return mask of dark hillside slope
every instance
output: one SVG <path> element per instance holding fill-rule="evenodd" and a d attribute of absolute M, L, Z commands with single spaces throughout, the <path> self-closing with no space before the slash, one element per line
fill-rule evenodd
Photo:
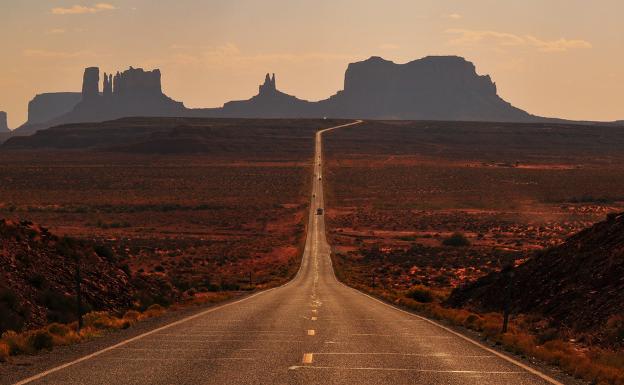
<path fill-rule="evenodd" d="M 312 142 L 314 134 L 318 128 L 335 126 L 347 121 L 333 120 L 241 119 L 198 118 L 126 118 L 99 123 L 82 123 L 68 124 L 39 131 L 32 136 L 11 138 L 2 145 L 2 150 L 52 149 L 63 150 L 92 150 L 134 153 L 183 154 L 208 154 L 225 157 L 243 153 L 252 156 L 286 158 L 302 152 L 307 152 L 312 156 Z"/>
<path fill-rule="evenodd" d="M 608 322 L 624 315 L 624 213 L 610 215 L 608 219 L 580 232 L 566 240 L 563 244 L 541 253 L 514 269 L 512 309 L 514 313 L 531 313 L 547 317 L 560 327 L 585 332 L 603 332 Z M 466 287 L 455 290 L 447 302 L 453 306 L 465 306 L 482 311 L 498 311 L 502 308 L 507 279 L 503 273 L 493 273 Z"/>
<path fill-rule="evenodd" d="M 119 311 L 133 306 L 134 290 L 130 284 L 131 279 L 112 259 L 112 255 L 102 252 L 98 254 L 93 246 L 76 241 L 56 237 L 45 229 L 30 222 L 16 222 L 0 219 L 0 333 L 6 330 L 19 330 L 43 325 L 50 322 L 69 322 L 76 319 L 75 290 L 75 275 L 76 257 L 80 257 L 81 267 L 83 304 L 86 310 L 100 310 Z"/>

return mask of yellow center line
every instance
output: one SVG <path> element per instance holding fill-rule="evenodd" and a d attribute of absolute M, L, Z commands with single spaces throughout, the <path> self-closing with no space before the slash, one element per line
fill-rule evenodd
<path fill-rule="evenodd" d="M 311 364 L 313 361 L 313 353 L 305 353 L 303 356 L 302 363 L 305 364 Z"/>
<path fill-rule="evenodd" d="M 316 321 L 317 319 L 317 317 L 311 317 L 312 322 L 313 321 Z"/>
<path fill-rule="evenodd" d="M 313 329 L 309 329 L 311 330 L 307 330 L 307 335 L 310 336 L 314 336 L 315 334 L 315 330 Z"/>

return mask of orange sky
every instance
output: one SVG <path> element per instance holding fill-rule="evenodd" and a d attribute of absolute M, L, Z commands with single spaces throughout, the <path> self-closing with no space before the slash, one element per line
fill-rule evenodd
<path fill-rule="evenodd" d="M 106 72 L 129 67 L 162 68 L 164 92 L 191 107 L 215 107 L 233 99 L 243 99 L 254 95 L 266 72 L 276 72 L 278 89 L 305 99 L 316 100 L 327 97 L 341 88 L 347 63 L 376 55 L 401 63 L 428 55 L 453 54 L 463 56 L 475 63 L 480 74 L 490 74 L 497 84 L 500 95 L 513 104 L 534 114 L 575 119 L 602 120 L 624 119 L 624 22 L 624 0 L 531 0 L 517 1 L 479 0 L 314 0 L 178 0 L 174 1 L 130 0 L 106 0 L 90 2 L 38 0 L 3 0 L 0 6 L 0 30 L 2 53 L 0 64 L 0 109 L 9 112 L 9 125 L 14 128 L 26 119 L 27 103 L 36 93 L 80 90 L 83 67 L 96 65 Z"/>

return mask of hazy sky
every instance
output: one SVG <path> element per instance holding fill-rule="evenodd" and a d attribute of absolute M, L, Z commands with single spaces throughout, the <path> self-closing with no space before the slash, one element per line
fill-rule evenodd
<path fill-rule="evenodd" d="M 108 72 L 124 69 L 129 66 L 162 69 L 164 92 L 191 107 L 215 107 L 234 99 L 245 99 L 254 95 L 266 72 L 276 72 L 278 89 L 305 99 L 316 100 L 324 98 L 342 89 L 344 72 L 348 63 L 375 55 L 401 63 L 429 55 L 461 55 L 474 62 L 480 74 L 490 74 L 497 84 L 500 95 L 513 104 L 535 114 L 576 119 L 611 120 L 624 118 L 624 0 L 383 0 L 105 0 L 99 1 L 0 0 L 0 109 L 9 112 L 9 124 L 13 128 L 26 120 L 27 103 L 37 92 L 80 91 L 83 67 L 95 65 Z"/>

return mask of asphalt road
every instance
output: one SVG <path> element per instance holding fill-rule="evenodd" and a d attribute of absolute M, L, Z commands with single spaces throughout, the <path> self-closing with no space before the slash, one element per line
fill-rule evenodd
<path fill-rule="evenodd" d="M 301 267 L 297 277 L 284 286 L 256 294 L 245 299 L 208 310 L 154 330 L 22 381 L 17 384 L 338 384 L 343 385 L 354 384 L 462 384 L 559 384 L 540 373 L 430 321 L 392 307 L 345 286 L 336 280 L 329 255 L 330 249 L 325 237 L 324 215 L 317 215 L 317 208 L 323 208 L 321 137 L 325 130 L 317 134 L 313 184 L 307 240 Z"/>

